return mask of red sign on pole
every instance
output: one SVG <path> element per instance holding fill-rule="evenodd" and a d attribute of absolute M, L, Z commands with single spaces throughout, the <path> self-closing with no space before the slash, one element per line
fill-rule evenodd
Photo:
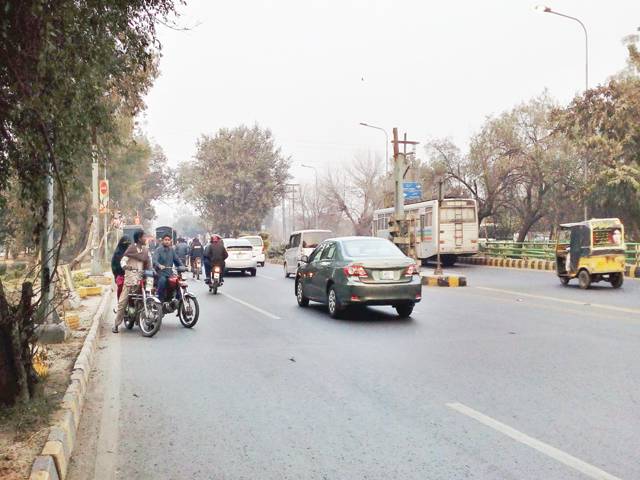
<path fill-rule="evenodd" d="M 99 183 L 99 190 L 100 194 L 104 197 L 108 196 L 109 188 L 108 184 L 108 180 L 100 180 Z"/>

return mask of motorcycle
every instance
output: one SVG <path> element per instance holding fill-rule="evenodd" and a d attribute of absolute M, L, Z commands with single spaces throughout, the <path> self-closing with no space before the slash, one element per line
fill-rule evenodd
<path fill-rule="evenodd" d="M 192 293 L 188 292 L 188 283 L 183 279 L 182 274 L 187 268 L 181 267 L 176 270 L 172 268 L 173 272 L 168 278 L 167 285 L 166 297 L 172 300 L 162 303 L 162 309 L 165 314 L 175 312 L 177 309 L 179 319 L 182 325 L 187 328 L 192 328 L 197 322 L 199 318 L 199 304 L 197 298 Z"/>
<path fill-rule="evenodd" d="M 158 332 L 161 326 L 163 315 L 163 311 L 161 302 L 156 296 L 152 294 L 154 281 L 154 276 L 153 271 L 145 270 L 141 279 L 137 287 L 128 296 L 128 302 L 124 314 L 124 323 L 126 328 L 130 330 L 136 323 L 140 328 L 142 335 L 146 337 L 152 337 Z"/>
<path fill-rule="evenodd" d="M 212 292 L 213 294 L 217 294 L 218 288 L 222 285 L 221 278 L 221 265 L 214 265 L 212 269 L 210 282 L 209 283 L 209 292 Z"/>

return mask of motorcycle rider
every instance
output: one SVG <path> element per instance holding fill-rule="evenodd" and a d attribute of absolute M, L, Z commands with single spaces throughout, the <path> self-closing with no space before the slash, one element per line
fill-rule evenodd
<path fill-rule="evenodd" d="M 158 297 L 161 302 L 169 301 L 163 297 L 165 297 L 168 279 L 172 273 L 172 266 L 183 267 L 184 265 L 181 261 L 172 245 L 172 238 L 170 234 L 165 234 L 162 238 L 162 242 L 160 246 L 158 246 L 153 255 L 153 266 L 158 273 Z"/>
<path fill-rule="evenodd" d="M 205 282 L 210 283 L 212 268 L 217 265 L 221 267 L 220 278 L 220 285 L 223 285 L 223 280 L 225 265 L 225 260 L 229 257 L 221 237 L 219 235 L 213 234 L 209 243 L 205 249 L 203 255 L 206 279 Z"/>
<path fill-rule="evenodd" d="M 177 239 L 177 244 L 175 248 L 176 253 L 178 257 L 185 266 L 187 263 L 187 257 L 189 253 L 189 248 L 186 241 L 183 237 Z"/>
<path fill-rule="evenodd" d="M 146 246 L 147 239 L 143 230 L 137 230 L 133 236 L 134 243 L 129 246 L 124 253 L 121 263 L 124 270 L 124 283 L 118 301 L 117 311 L 114 324 L 112 331 L 114 333 L 118 333 L 118 326 L 122 323 L 126 306 L 127 306 L 129 293 L 138 283 L 142 277 L 143 271 L 151 269 L 151 260 L 148 248 Z"/>
<path fill-rule="evenodd" d="M 191 241 L 189 254 L 191 265 L 192 271 L 194 271 L 196 267 L 196 263 L 195 259 L 198 258 L 200 259 L 200 265 L 202 265 L 203 248 L 199 238 L 196 236 Z"/>

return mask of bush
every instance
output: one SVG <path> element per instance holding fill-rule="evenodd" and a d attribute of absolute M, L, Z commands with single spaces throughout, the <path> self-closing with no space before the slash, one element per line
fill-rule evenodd
<path fill-rule="evenodd" d="M 76 286 L 83 287 L 93 287 L 97 286 L 96 282 L 92 279 L 88 278 L 83 278 L 85 279 L 75 282 Z"/>
<path fill-rule="evenodd" d="M 6 274 L 7 270 L 7 266 L 6 263 L 0 263 L 0 275 L 2 275 Z"/>
<path fill-rule="evenodd" d="M 271 245 L 267 251 L 267 257 L 271 259 L 279 258 L 283 258 L 287 245 L 288 244 L 282 243 L 284 244 L 275 245 Z"/>

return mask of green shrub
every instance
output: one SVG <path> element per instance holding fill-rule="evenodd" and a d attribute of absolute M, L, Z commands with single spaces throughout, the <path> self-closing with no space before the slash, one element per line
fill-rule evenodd
<path fill-rule="evenodd" d="M 279 258 L 283 258 L 287 245 L 288 244 L 282 243 L 284 244 L 275 245 L 271 245 L 267 251 L 267 257 L 271 259 Z"/>
<path fill-rule="evenodd" d="M 73 283 L 76 283 L 76 286 L 83 287 L 93 287 L 97 286 L 96 282 L 92 279 L 88 278 L 84 278 L 84 279 Z"/>

